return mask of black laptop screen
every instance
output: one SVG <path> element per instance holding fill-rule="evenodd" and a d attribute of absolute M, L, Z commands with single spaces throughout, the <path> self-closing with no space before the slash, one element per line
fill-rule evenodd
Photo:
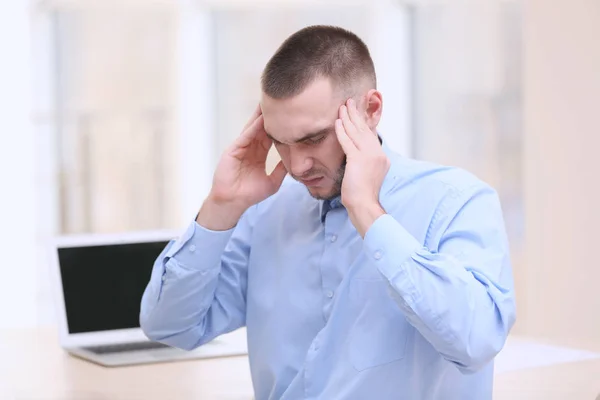
<path fill-rule="evenodd" d="M 69 333 L 80 333 L 132 328 L 139 327 L 140 302 L 144 290 L 150 278 L 152 267 L 157 257 L 166 246 L 169 241 L 62 248 L 58 252 Z"/>

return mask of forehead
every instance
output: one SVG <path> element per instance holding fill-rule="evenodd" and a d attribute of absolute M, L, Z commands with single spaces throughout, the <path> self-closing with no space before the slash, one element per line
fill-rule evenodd
<path fill-rule="evenodd" d="M 273 99 L 263 94 L 261 101 L 265 130 L 273 137 L 282 142 L 292 142 L 306 135 L 333 125 L 338 115 L 338 110 L 343 101 L 339 96 L 335 94 L 328 80 L 318 80 L 307 87 L 303 92 L 296 96 L 288 99 Z"/>

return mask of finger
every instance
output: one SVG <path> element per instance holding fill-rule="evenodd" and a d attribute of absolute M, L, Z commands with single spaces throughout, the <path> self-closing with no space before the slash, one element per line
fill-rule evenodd
<path fill-rule="evenodd" d="M 335 129 L 336 135 L 341 146 L 343 150 L 347 156 L 351 156 L 359 150 L 354 143 L 347 134 L 344 127 L 343 123 L 341 119 L 337 119 L 335 123 Z"/>
<path fill-rule="evenodd" d="M 287 174 L 287 171 L 283 163 L 283 161 L 279 161 L 279 162 L 269 176 L 270 179 L 273 184 L 274 187 L 278 190 L 281 185 Z"/>
<path fill-rule="evenodd" d="M 262 108 L 261 110 L 260 104 L 258 104 L 252 115 L 245 125 L 241 132 L 243 132 L 251 126 L 262 113 Z"/>
<path fill-rule="evenodd" d="M 341 121 L 342 121 L 343 127 L 347 135 L 352 141 L 357 148 L 361 148 L 361 136 L 358 131 L 357 128 L 351 120 L 349 116 L 347 107 L 344 105 L 342 105 L 339 112 Z"/>
<path fill-rule="evenodd" d="M 356 102 L 354 99 L 351 98 L 347 100 L 347 108 L 348 114 L 350 119 L 353 123 L 359 130 L 366 131 L 370 131 L 370 129 L 367 125 L 365 120 L 360 114 L 358 110 Z"/>
<path fill-rule="evenodd" d="M 263 128 L 261 131 L 256 134 L 252 143 L 249 147 L 250 151 L 259 159 L 264 161 L 266 160 L 271 149 L 273 145 L 273 141 L 266 133 Z"/>
<path fill-rule="evenodd" d="M 367 124 L 364 118 L 360 114 L 354 100 L 350 98 L 347 102 L 347 106 L 346 111 L 348 115 L 350 120 L 355 127 L 357 132 L 356 141 L 362 150 L 363 149 L 379 147 L 379 142 Z"/>
<path fill-rule="evenodd" d="M 249 127 L 245 129 L 242 133 L 237 139 L 235 143 L 235 147 L 245 147 L 249 145 L 253 140 L 257 139 L 261 139 L 266 136 L 266 132 L 264 132 L 264 120 L 262 115 L 259 115 Z"/>
<path fill-rule="evenodd" d="M 273 140 L 268 136 L 264 130 L 263 128 L 258 134 L 257 133 L 256 139 L 260 141 L 261 147 L 264 151 L 269 152 L 271 148 L 273 145 Z"/>

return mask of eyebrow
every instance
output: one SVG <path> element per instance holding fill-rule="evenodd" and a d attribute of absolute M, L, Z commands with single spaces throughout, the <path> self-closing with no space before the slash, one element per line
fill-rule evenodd
<path fill-rule="evenodd" d="M 321 129 L 315 132 L 307 134 L 301 138 L 293 141 L 296 143 L 301 143 L 319 136 L 321 136 L 330 132 L 335 129 L 335 125 L 331 125 L 329 126 Z M 274 138 L 268 133 L 267 132 L 267 136 L 272 140 L 277 143 L 281 143 L 279 141 Z"/>

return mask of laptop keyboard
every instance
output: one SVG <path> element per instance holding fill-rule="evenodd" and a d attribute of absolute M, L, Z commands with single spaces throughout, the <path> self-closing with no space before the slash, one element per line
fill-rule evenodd
<path fill-rule="evenodd" d="M 161 343 L 155 342 L 136 342 L 134 343 L 128 343 L 109 345 L 98 346 L 88 347 L 86 349 L 94 353 L 99 354 L 115 353 L 124 352 L 139 351 L 157 349 L 163 349 L 172 348 L 169 346 Z"/>

